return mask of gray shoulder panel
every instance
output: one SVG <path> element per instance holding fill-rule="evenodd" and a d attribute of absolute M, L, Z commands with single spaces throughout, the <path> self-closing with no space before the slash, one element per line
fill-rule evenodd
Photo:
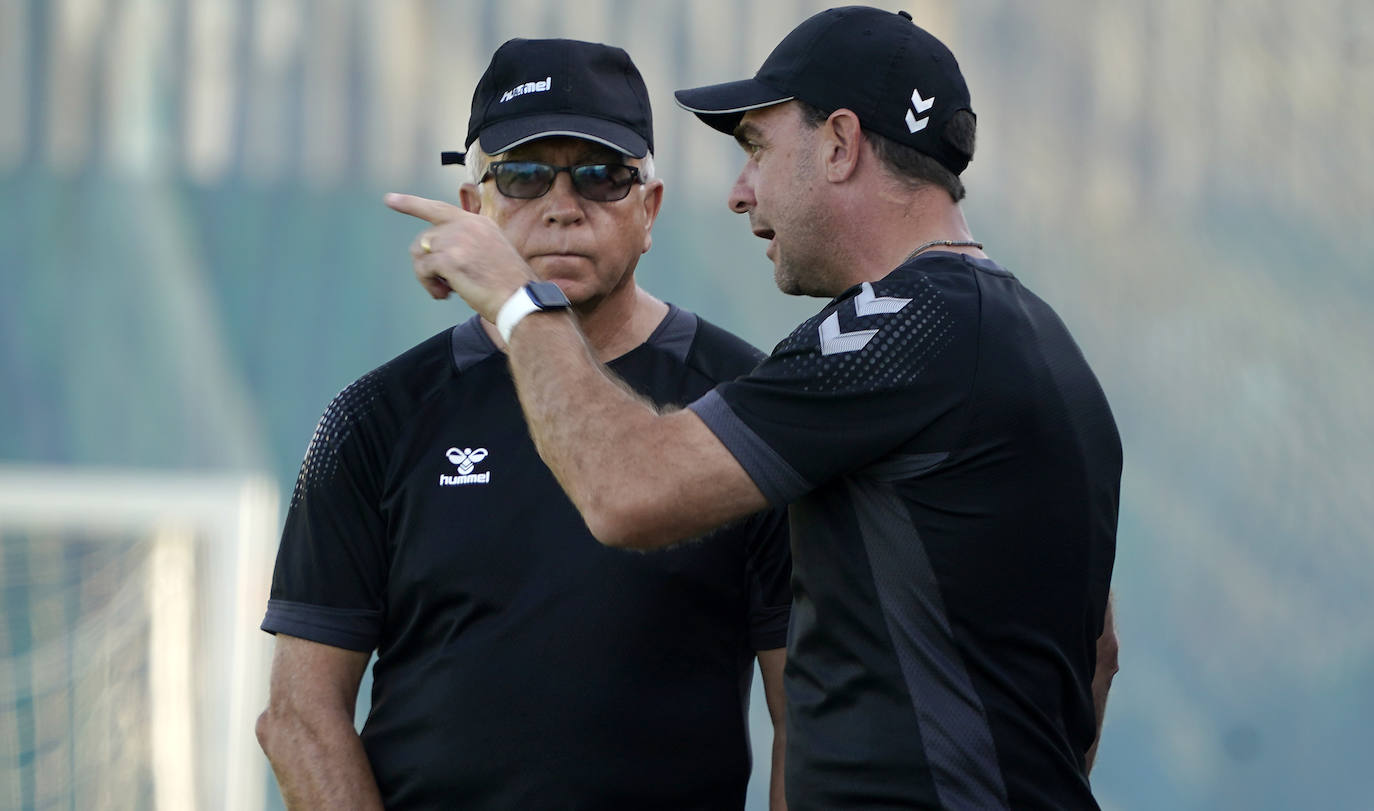
<path fill-rule="evenodd" d="M 697 316 L 693 313 L 669 303 L 669 312 L 645 343 L 666 352 L 684 364 L 695 340 L 698 324 Z"/>
<path fill-rule="evenodd" d="M 455 371 L 460 373 L 499 351 L 481 326 L 480 317 L 475 315 L 467 321 L 454 327 L 451 331 L 451 348 Z"/>
<path fill-rule="evenodd" d="M 687 406 L 698 415 L 734 456 L 771 504 L 782 507 L 815 488 L 806 479 L 735 414 L 727 402 L 713 389 Z"/>

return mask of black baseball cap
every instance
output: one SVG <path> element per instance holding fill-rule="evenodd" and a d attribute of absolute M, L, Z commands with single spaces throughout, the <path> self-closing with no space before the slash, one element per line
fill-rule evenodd
<path fill-rule="evenodd" d="M 641 158 L 653 149 L 652 116 L 647 89 L 639 72 L 624 49 L 602 44 L 564 39 L 516 39 L 509 40 L 498 48 L 474 91 L 465 149 L 477 141 L 487 154 L 498 154 L 534 139 L 556 136 L 569 136 L 601 143 L 631 157 Z M 442 163 L 464 163 L 464 153 L 444 152 Z"/>
<path fill-rule="evenodd" d="M 842 108 L 854 111 L 863 127 L 929 155 L 957 175 L 963 171 L 971 159 L 943 137 L 945 123 L 960 109 L 972 113 L 969 91 L 952 52 L 935 37 L 915 24 L 908 12 L 889 12 L 869 7 L 849 6 L 825 10 L 803 21 L 778 44 L 752 79 L 676 91 L 677 103 L 720 132 L 731 134 L 747 111 L 798 99 L 827 112 Z"/>

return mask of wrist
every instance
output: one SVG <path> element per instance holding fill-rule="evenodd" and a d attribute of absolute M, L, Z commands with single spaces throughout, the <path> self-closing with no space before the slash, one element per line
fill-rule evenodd
<path fill-rule="evenodd" d="M 523 286 L 510 296 L 498 311 L 495 322 L 498 331 L 504 341 L 509 345 L 514 327 L 527 316 L 538 311 L 565 310 L 570 307 L 570 303 L 560 288 L 553 282 L 531 282 Z"/>

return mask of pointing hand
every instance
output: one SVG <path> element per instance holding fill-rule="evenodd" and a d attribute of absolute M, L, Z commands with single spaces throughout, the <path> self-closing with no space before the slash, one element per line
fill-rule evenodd
<path fill-rule="evenodd" d="M 537 279 L 530 267 L 511 245 L 495 223 L 486 217 L 468 212 L 453 204 L 410 195 L 392 193 L 385 196 L 384 203 L 393 210 L 419 218 L 432 226 L 419 234 L 410 249 L 416 277 L 433 298 L 442 299 L 455 292 L 483 317 L 494 323 L 498 311 L 508 298 L 526 283 Z"/>

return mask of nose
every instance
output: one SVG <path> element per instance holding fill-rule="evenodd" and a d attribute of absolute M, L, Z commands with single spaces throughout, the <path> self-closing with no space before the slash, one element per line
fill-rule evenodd
<path fill-rule="evenodd" d="M 560 172 L 555 178 L 553 185 L 543 198 L 545 208 L 544 217 L 546 224 L 570 225 L 580 222 L 584 218 L 583 199 L 573 187 L 571 176 L 569 172 Z"/>
<path fill-rule="evenodd" d="M 745 164 L 730 191 L 727 200 L 727 204 L 733 213 L 746 213 L 752 210 L 757 204 L 752 183 L 752 168 L 755 164 L 751 161 Z"/>

